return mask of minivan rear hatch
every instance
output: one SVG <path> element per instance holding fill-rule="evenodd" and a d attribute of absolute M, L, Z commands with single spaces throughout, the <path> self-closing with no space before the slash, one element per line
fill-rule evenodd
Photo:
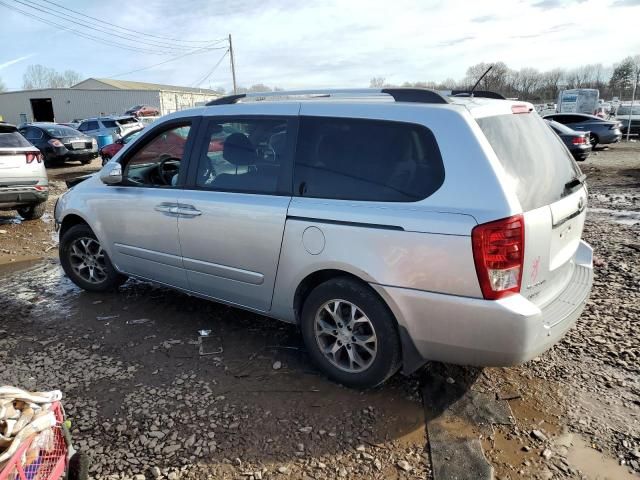
<path fill-rule="evenodd" d="M 543 307 L 554 299 L 565 289 L 573 274 L 575 254 L 578 248 L 583 229 L 586 212 L 587 194 L 582 173 L 562 141 L 536 113 L 514 104 L 513 113 L 477 118 L 478 123 L 494 151 L 506 174 L 507 182 L 506 188 L 512 188 L 522 207 L 525 227 L 524 248 L 524 262 L 522 275 L 521 294 L 537 305 Z"/>

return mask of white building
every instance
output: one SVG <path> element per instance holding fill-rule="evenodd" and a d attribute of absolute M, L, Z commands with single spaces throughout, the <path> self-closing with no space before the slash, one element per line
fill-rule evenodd
<path fill-rule="evenodd" d="M 208 101 L 219 96 L 214 90 L 202 89 L 110 79 L 99 79 L 89 78 L 69 88 L 53 88 L 0 93 L 0 116 L 5 121 L 16 124 L 24 122 L 41 121 L 69 122 L 73 120 L 104 115 L 119 115 L 135 105 L 143 104 L 158 108 L 162 115 L 187 108 L 202 105 Z"/>

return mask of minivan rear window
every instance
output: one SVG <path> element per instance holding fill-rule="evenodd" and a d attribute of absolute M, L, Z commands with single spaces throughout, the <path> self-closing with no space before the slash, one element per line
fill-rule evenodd
<path fill-rule="evenodd" d="M 33 145 L 28 141 L 17 131 L 11 131 L 7 132 L 6 128 L 4 131 L 0 130 L 0 148 L 17 148 L 30 147 Z"/>
<path fill-rule="evenodd" d="M 443 183 L 445 174 L 441 154 L 433 134 L 428 128 L 416 124 L 375 120 L 320 117 L 301 117 L 294 173 L 294 194 L 307 197 L 348 200 L 395 202 L 412 202 L 421 200 L 433 194 Z"/>
<path fill-rule="evenodd" d="M 560 139 L 544 121 L 535 113 L 512 114 L 487 117 L 476 119 L 479 125 L 509 177 L 524 212 L 555 202 L 565 195 L 565 185 L 581 175 L 581 171 Z"/>

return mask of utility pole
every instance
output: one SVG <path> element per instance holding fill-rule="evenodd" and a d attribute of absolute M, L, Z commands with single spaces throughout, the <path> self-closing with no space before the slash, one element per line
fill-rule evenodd
<path fill-rule="evenodd" d="M 230 59 L 231 68 L 233 83 L 233 93 L 237 95 L 237 87 L 236 80 L 235 65 L 233 48 L 232 43 L 232 38 L 230 33 L 228 36 L 229 47 Z"/>
<path fill-rule="evenodd" d="M 635 75 L 633 88 L 632 93 L 632 97 L 631 104 L 629 112 L 627 130 L 626 137 L 626 141 L 629 142 L 630 133 L 631 129 L 632 118 L 635 100 L 637 87 L 640 80 L 640 58 L 635 66 L 634 73 Z"/>

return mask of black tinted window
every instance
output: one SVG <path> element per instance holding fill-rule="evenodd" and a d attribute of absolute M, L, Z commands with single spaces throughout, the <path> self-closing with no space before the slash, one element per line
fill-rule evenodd
<path fill-rule="evenodd" d="M 96 121 L 90 121 L 89 123 L 88 121 L 85 127 L 86 130 L 96 130 L 100 127 L 98 127 L 98 122 Z"/>
<path fill-rule="evenodd" d="M 228 119 L 210 124 L 206 137 L 208 145 L 199 162 L 197 182 L 197 186 L 213 190 L 273 194 L 278 193 L 281 176 L 290 156 L 287 139 L 288 125 L 285 119 Z"/>
<path fill-rule="evenodd" d="M 423 126 L 404 123 L 372 120 L 308 117 L 301 118 L 294 174 L 294 193 L 301 196 L 336 199 L 371 201 L 410 202 L 424 199 L 436 191 L 444 182 L 444 170 L 441 155 L 432 132 Z"/>
<path fill-rule="evenodd" d="M 39 129 L 34 127 L 30 127 L 23 131 L 23 136 L 29 140 L 35 140 L 42 139 L 44 135 L 42 131 Z"/>
<path fill-rule="evenodd" d="M 117 126 L 116 122 L 113 120 L 103 120 L 102 123 L 105 128 L 116 128 Z"/>
<path fill-rule="evenodd" d="M 14 148 L 29 147 L 32 145 L 17 131 L 9 131 L 0 129 L 0 148 Z"/>
<path fill-rule="evenodd" d="M 481 118 L 477 121 L 505 170 L 524 211 L 528 211 L 557 201 L 565 194 L 565 184 L 582 174 L 577 165 L 560 139 L 536 113 L 503 115 Z"/>

